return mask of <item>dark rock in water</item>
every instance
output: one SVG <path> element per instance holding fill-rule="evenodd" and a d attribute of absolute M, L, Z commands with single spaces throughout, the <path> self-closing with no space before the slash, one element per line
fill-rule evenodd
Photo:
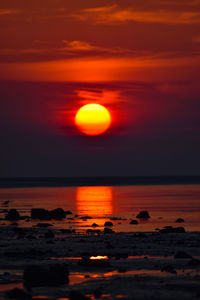
<path fill-rule="evenodd" d="M 65 211 L 66 216 L 67 215 L 71 215 L 73 213 L 69 210 L 67 211 Z"/>
<path fill-rule="evenodd" d="M 191 255 L 187 253 L 182 251 L 178 251 L 174 256 L 174 258 L 183 259 L 188 259 L 193 257 Z"/>
<path fill-rule="evenodd" d="M 50 210 L 50 215 L 52 219 L 57 220 L 61 220 L 66 218 L 66 214 L 64 210 L 62 208 L 59 208 L 55 209 L 51 211 Z"/>
<path fill-rule="evenodd" d="M 166 227 L 165 228 L 160 230 L 159 232 L 162 233 L 185 233 L 185 231 L 184 227 L 178 227 L 174 228 L 170 226 Z"/>
<path fill-rule="evenodd" d="M 5 218 L 7 220 L 19 220 L 20 219 L 20 215 L 18 211 L 15 209 L 10 209 L 7 214 Z"/>
<path fill-rule="evenodd" d="M 193 267 L 198 266 L 200 265 L 200 260 L 198 259 L 193 258 L 188 262 L 188 266 L 189 265 Z"/>
<path fill-rule="evenodd" d="M 101 289 L 96 289 L 93 293 L 94 297 L 96 298 L 100 298 L 102 296 L 102 292 Z"/>
<path fill-rule="evenodd" d="M 69 283 L 69 281 L 68 274 L 69 276 L 68 268 L 66 264 L 50 264 L 48 265 L 37 265 L 29 266 L 24 270 L 24 274 L 23 278 L 25 287 L 31 288 L 32 287 L 51 286 L 55 286 L 61 284 L 65 284 Z"/>
<path fill-rule="evenodd" d="M 53 226 L 52 224 L 48 223 L 39 223 L 35 226 L 42 228 L 45 228 Z"/>
<path fill-rule="evenodd" d="M 31 217 L 32 219 L 47 220 L 51 220 L 51 216 L 49 211 L 45 209 L 41 208 L 35 208 L 31 210 Z"/>
<path fill-rule="evenodd" d="M 103 226 L 108 227 L 106 226 L 111 227 L 113 226 L 113 223 L 109 221 L 108 221 L 103 224 L 105 225 Z"/>
<path fill-rule="evenodd" d="M 137 225 L 138 223 L 138 221 L 136 220 L 132 220 L 129 224 Z"/>
<path fill-rule="evenodd" d="M 55 236 L 54 232 L 50 230 L 46 232 L 44 236 L 46 237 L 44 238 L 54 238 Z"/>
<path fill-rule="evenodd" d="M 142 211 L 135 217 L 137 218 L 146 219 L 150 218 L 150 216 L 148 212 L 149 211 Z"/>
<path fill-rule="evenodd" d="M 84 216 L 79 219 L 85 220 L 92 219 L 92 217 L 88 216 Z"/>
<path fill-rule="evenodd" d="M 179 217 L 176 221 L 176 223 L 183 223 L 184 221 L 184 219 L 180 218 Z"/>
<path fill-rule="evenodd" d="M 13 299 L 32 299 L 32 297 L 23 290 L 21 289 L 16 288 L 8 291 L 6 291 L 5 296 L 6 298 Z"/>
<path fill-rule="evenodd" d="M 104 234 L 108 234 L 115 233 L 113 232 L 115 231 L 110 228 L 106 228 L 108 227 L 104 228 L 104 232 L 103 230 Z"/>
<path fill-rule="evenodd" d="M 177 273 L 173 266 L 171 265 L 165 265 L 167 266 L 163 266 L 161 269 L 161 272 L 168 272 L 174 274 L 176 274 Z"/>
<path fill-rule="evenodd" d="M 118 271 L 118 273 L 126 273 L 127 271 L 128 270 L 124 268 L 120 268 L 116 271 Z"/>
<path fill-rule="evenodd" d="M 81 293 L 78 291 L 72 291 L 69 293 L 69 297 L 67 297 L 71 300 L 89 300 L 91 299 L 85 296 Z"/>
<path fill-rule="evenodd" d="M 90 259 L 86 257 L 83 257 L 80 261 L 79 259 L 78 265 L 88 267 L 109 267 L 110 265 L 110 264 L 107 260 L 103 259 L 102 260 L 100 259 L 95 259 L 97 260 Z"/>
<path fill-rule="evenodd" d="M 99 225 L 95 223 L 94 224 L 93 222 L 92 227 L 98 227 Z"/>

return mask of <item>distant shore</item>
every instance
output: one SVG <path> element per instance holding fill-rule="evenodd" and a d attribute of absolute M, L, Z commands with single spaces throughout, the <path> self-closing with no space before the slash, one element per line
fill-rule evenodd
<path fill-rule="evenodd" d="M 123 177 L 117 177 L 111 177 L 54 177 L 20 178 L 0 178 L 0 188 L 12 188 L 35 187 L 62 187 L 85 186 L 115 186 L 138 185 L 163 185 L 186 184 L 200 184 L 200 176 L 145 176 Z"/>

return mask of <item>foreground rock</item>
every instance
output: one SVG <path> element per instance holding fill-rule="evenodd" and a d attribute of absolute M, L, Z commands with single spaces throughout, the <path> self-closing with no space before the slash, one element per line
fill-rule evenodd
<path fill-rule="evenodd" d="M 28 266 L 24 271 L 24 275 L 23 277 L 24 281 L 24 285 L 27 287 L 31 287 L 50 286 L 55 286 L 59 284 L 68 284 L 69 282 L 68 274 L 69 276 L 68 267 L 66 264 L 51 264 L 49 265 L 38 265 Z"/>
<path fill-rule="evenodd" d="M 176 227 L 166 226 L 166 227 L 158 231 L 161 233 L 184 233 L 186 232 L 184 228 L 185 227 Z"/>
<path fill-rule="evenodd" d="M 51 216 L 49 211 L 45 209 L 41 208 L 35 208 L 31 210 L 31 217 L 32 219 L 47 220 L 51 220 Z"/>
<path fill-rule="evenodd" d="M 138 218 L 145 219 L 149 219 L 150 217 L 149 213 L 147 212 L 149 211 L 142 211 L 135 217 Z"/>
<path fill-rule="evenodd" d="M 174 256 L 174 258 L 181 259 L 189 259 L 190 258 L 191 260 L 192 256 L 191 255 L 185 252 L 181 251 L 177 252 Z"/>
<path fill-rule="evenodd" d="M 11 221 L 15 220 L 19 220 L 20 219 L 20 215 L 18 211 L 15 209 L 10 209 L 7 214 L 5 218 L 7 220 L 11 220 Z"/>
<path fill-rule="evenodd" d="M 59 208 L 55 209 L 51 211 L 50 210 L 50 215 L 52 219 L 57 220 L 61 220 L 66 218 L 66 214 L 64 210 L 62 208 Z"/>
<path fill-rule="evenodd" d="M 138 221 L 136 220 L 132 220 L 132 222 L 131 220 L 129 224 L 136 225 L 138 224 Z"/>
<path fill-rule="evenodd" d="M 5 293 L 5 297 L 11 299 L 32 299 L 32 297 L 23 290 L 21 289 L 16 288 L 11 290 L 10 290 Z"/>

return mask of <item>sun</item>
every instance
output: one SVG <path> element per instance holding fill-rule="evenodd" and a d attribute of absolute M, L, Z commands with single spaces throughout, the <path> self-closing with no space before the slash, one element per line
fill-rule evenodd
<path fill-rule="evenodd" d="M 105 132 L 110 126 L 112 121 L 110 113 L 105 107 L 99 104 L 97 104 L 91 103 L 93 104 L 88 104 L 81 107 L 76 114 L 75 119 L 75 123 L 79 130 L 83 133 L 87 135 L 94 136 L 99 135 Z"/>

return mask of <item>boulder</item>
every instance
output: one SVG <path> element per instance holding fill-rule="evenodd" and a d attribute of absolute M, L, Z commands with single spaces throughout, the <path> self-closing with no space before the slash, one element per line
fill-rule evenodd
<path fill-rule="evenodd" d="M 174 258 L 179 259 L 190 259 L 193 257 L 191 255 L 187 253 L 182 251 L 178 251 L 174 256 Z"/>
<path fill-rule="evenodd" d="M 130 220 L 132 221 L 128 224 L 137 225 L 138 223 L 138 221 L 136 220 Z"/>
<path fill-rule="evenodd" d="M 11 221 L 15 220 L 19 220 L 20 219 L 20 215 L 18 211 L 15 209 L 10 209 L 7 214 L 5 218 L 7 220 L 11 220 Z"/>
<path fill-rule="evenodd" d="M 111 234 L 115 232 L 110 228 L 105 227 L 103 232 L 105 233 L 103 234 Z"/>
<path fill-rule="evenodd" d="M 94 224 L 93 222 L 92 227 L 98 227 L 99 225 L 95 223 Z"/>
<path fill-rule="evenodd" d="M 71 300 L 89 300 L 91 299 L 87 297 L 82 294 L 81 292 L 77 291 L 72 291 L 69 293 L 69 297 L 67 297 Z"/>
<path fill-rule="evenodd" d="M 150 216 L 148 212 L 149 211 L 140 211 L 140 213 L 135 217 L 137 218 L 146 219 L 150 218 Z"/>
<path fill-rule="evenodd" d="M 66 218 L 66 214 L 64 210 L 62 208 L 59 208 L 55 209 L 51 211 L 50 210 L 50 215 L 52 219 L 57 220 L 61 220 Z"/>
<path fill-rule="evenodd" d="M 108 221 L 104 223 L 104 227 L 112 227 L 113 225 L 113 223 L 109 221 Z"/>
<path fill-rule="evenodd" d="M 6 291 L 5 296 L 6 298 L 13 299 L 32 299 L 32 297 L 27 293 L 23 290 L 18 288 L 17 288 L 10 290 Z"/>
<path fill-rule="evenodd" d="M 166 265 L 161 268 L 161 272 L 167 272 L 172 274 L 176 274 L 177 272 L 176 271 L 172 265 Z"/>
<path fill-rule="evenodd" d="M 31 211 L 31 217 L 32 219 L 47 220 L 51 220 L 51 215 L 49 211 L 45 209 L 41 208 L 33 208 Z"/>
<path fill-rule="evenodd" d="M 170 226 L 168 226 L 164 228 L 159 230 L 160 233 L 185 233 L 185 231 L 184 227 L 178 227 L 174 228 Z"/>
<path fill-rule="evenodd" d="M 44 238 L 54 238 L 55 236 L 54 232 L 50 230 L 46 232 L 44 236 L 46 237 Z"/>
<path fill-rule="evenodd" d="M 61 284 L 68 284 L 69 280 L 68 275 L 69 275 L 68 268 L 66 264 L 48 264 L 44 265 L 35 265 L 29 266 L 25 268 L 23 278 L 24 282 L 24 286 L 29 288 L 33 287 L 50 286 L 55 286 Z"/>
<path fill-rule="evenodd" d="M 198 259 L 192 258 L 188 263 L 188 265 L 192 266 L 190 267 L 195 267 L 200 265 L 200 260 Z"/>
<path fill-rule="evenodd" d="M 176 221 L 176 223 L 183 223 L 184 221 L 184 219 L 180 218 L 179 217 Z"/>

